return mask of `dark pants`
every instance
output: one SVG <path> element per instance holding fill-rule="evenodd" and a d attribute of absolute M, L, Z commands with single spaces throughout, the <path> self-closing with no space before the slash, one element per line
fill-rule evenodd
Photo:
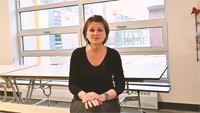
<path fill-rule="evenodd" d="M 120 106 L 118 102 L 118 99 L 117 98 L 107 101 L 103 102 L 103 104 L 98 106 L 93 106 L 91 109 L 88 105 L 89 109 L 87 109 L 85 108 L 85 104 L 83 103 L 82 102 L 79 98 L 75 97 L 72 101 L 70 108 L 70 113 L 120 113 Z"/>

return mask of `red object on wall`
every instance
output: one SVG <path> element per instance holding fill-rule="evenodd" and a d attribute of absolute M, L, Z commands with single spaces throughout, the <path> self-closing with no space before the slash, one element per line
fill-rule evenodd
<path fill-rule="evenodd" d="M 197 10 L 194 6 L 193 9 L 191 13 L 192 14 L 196 13 L 194 14 L 197 16 L 200 12 L 200 10 Z"/>

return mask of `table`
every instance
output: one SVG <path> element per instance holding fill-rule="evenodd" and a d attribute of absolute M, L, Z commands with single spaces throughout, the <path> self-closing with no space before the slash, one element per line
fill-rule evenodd
<path fill-rule="evenodd" d="M 0 65 L 0 75 L 5 74 L 11 72 L 12 72 L 23 69 L 29 68 L 37 65 Z M 7 97 L 6 88 L 7 86 L 7 88 L 12 88 L 14 92 L 13 95 L 13 99 L 10 101 L 13 102 L 15 98 L 16 97 L 14 88 L 12 86 L 10 87 L 8 84 L 8 82 L 2 82 L 3 84 L 6 83 L 6 87 L 5 86 L 4 87 L 1 83 L 0 86 L 4 88 L 4 99 L 1 101 L 4 101 Z"/>
<path fill-rule="evenodd" d="M 37 65 L 30 65 L 32 66 L 24 65 L 0 65 L 0 73 L 1 75 L 4 74 L 11 72 L 13 72 L 19 70 L 28 68 L 36 66 Z"/>
<path fill-rule="evenodd" d="M 39 65 L 41 66 L 37 66 L 20 70 L 7 73 L 3 74 L 0 74 L 4 80 L 11 79 L 13 79 L 15 86 L 18 87 L 16 83 L 15 78 L 28 79 L 32 79 L 30 82 L 26 97 L 25 104 L 27 103 L 28 96 L 29 94 L 29 102 L 30 101 L 35 79 L 39 79 L 58 80 L 68 80 L 69 78 L 69 66 L 65 65 Z M 145 80 L 156 80 L 160 79 L 166 70 L 167 70 L 168 66 L 164 65 L 146 65 L 144 66 L 123 66 L 124 73 L 125 77 L 126 82 L 127 80 L 127 85 L 128 87 L 128 82 L 132 82 L 139 81 L 143 82 Z M 29 93 L 30 89 L 31 85 L 32 85 L 30 96 Z M 22 98 L 20 97 L 20 98 L 23 104 L 24 103 Z M 20 96 L 22 95 L 18 95 Z M 50 96 L 49 94 L 48 96 Z M 18 91 L 19 93 L 19 90 Z"/>
<path fill-rule="evenodd" d="M 127 65 L 123 66 L 124 73 L 125 79 L 125 81 L 129 81 L 131 82 L 135 81 L 134 82 L 138 80 L 143 82 L 145 80 L 159 80 L 163 75 L 167 69 L 168 67 L 168 65 L 145 65 L 129 66 L 125 66 Z"/>
<path fill-rule="evenodd" d="M 23 104 L 26 104 L 28 100 L 28 104 L 30 101 L 34 87 L 35 81 L 35 79 L 40 79 L 45 80 L 43 79 L 52 80 L 68 80 L 69 78 L 69 66 L 65 65 L 41 65 L 37 66 L 20 70 L 11 72 L 10 73 L 0 74 L 1 77 L 8 82 L 7 79 L 10 80 L 12 79 L 14 82 L 14 84 L 18 92 L 19 96 L 20 99 Z M 16 78 L 25 79 L 31 79 L 29 85 L 27 93 L 25 103 L 24 101 L 19 92 L 20 92 L 16 83 Z M 46 96 L 48 97 L 52 94 L 51 93 L 47 94 L 43 91 Z M 48 98 L 44 100 L 42 100 L 42 102 L 50 99 Z M 51 90 L 51 85 L 49 89 Z M 31 93 L 30 90 L 31 88 Z M 29 97 L 29 102 L 28 99 Z M 50 104 L 49 102 L 48 105 Z M 30 92 L 30 95 L 29 93 Z"/>
<path fill-rule="evenodd" d="M 5 77 L 17 78 L 30 79 L 45 79 L 68 80 L 69 78 L 69 66 L 67 65 L 38 65 L 40 66 L 35 66 L 30 68 L 26 68 L 20 69 L 7 73 L 1 73 L 1 69 L 0 70 L 0 76 Z M 146 80 L 159 80 L 167 69 L 169 67 L 166 65 L 143 65 L 139 66 L 123 66 L 124 74 L 126 82 L 127 81 Z M 1 68 L 1 64 L 0 67 Z"/>
<path fill-rule="evenodd" d="M 129 82 L 144 82 L 144 80 L 159 80 L 163 75 L 167 69 L 168 67 L 168 65 L 139 65 L 135 66 L 123 66 L 124 71 L 125 81 L 127 82 L 126 87 L 128 95 L 129 93 Z M 138 96 L 128 97 L 127 96 L 128 101 L 129 99 L 132 100 L 138 100 L 139 104 L 139 109 L 137 110 L 141 113 L 146 113 L 145 111 L 141 109 L 140 96 L 140 92 L 141 91 L 137 90 Z M 127 98 L 123 98 L 125 99 L 120 100 L 120 106 L 125 102 L 123 101 Z"/>
<path fill-rule="evenodd" d="M 40 65 L 33 67 L 20 70 L 16 71 L 3 74 L 0 74 L 0 76 L 8 78 L 14 78 L 31 79 L 44 79 L 61 80 L 68 80 L 69 76 L 69 66 L 67 65 Z"/>
<path fill-rule="evenodd" d="M 168 67 L 168 65 L 145 65 L 129 66 L 125 66 L 127 65 L 123 66 L 124 73 L 125 79 L 125 80 L 127 83 L 127 92 L 129 92 L 129 82 L 144 82 L 144 80 L 159 80 L 163 75 L 167 69 Z"/>

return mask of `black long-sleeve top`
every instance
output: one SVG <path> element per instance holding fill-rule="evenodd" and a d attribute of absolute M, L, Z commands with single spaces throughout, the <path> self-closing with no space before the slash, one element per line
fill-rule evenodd
<path fill-rule="evenodd" d="M 93 66 L 88 60 L 86 54 L 86 47 L 84 46 L 73 51 L 71 58 L 70 65 L 69 87 L 70 92 L 76 97 L 78 97 L 78 93 L 82 90 L 86 92 L 96 92 L 97 94 L 101 94 L 111 89 L 113 89 L 116 91 L 117 95 L 121 94 L 124 90 L 125 86 L 124 76 L 122 66 L 121 59 L 119 53 L 114 49 L 107 47 L 107 52 L 105 57 L 101 64 L 97 66 Z M 113 85 L 113 81 L 114 79 L 114 83 Z"/>

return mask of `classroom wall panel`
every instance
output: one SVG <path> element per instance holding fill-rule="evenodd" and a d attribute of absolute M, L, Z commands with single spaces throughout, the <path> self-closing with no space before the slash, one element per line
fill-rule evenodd
<path fill-rule="evenodd" d="M 0 64 L 3 65 L 8 64 L 12 64 L 12 50 L 11 45 L 10 24 L 9 7 L 8 0 L 0 0 Z"/>
<path fill-rule="evenodd" d="M 195 23 L 195 19 L 194 15 L 191 15 L 192 9 L 194 7 L 198 8 L 198 4 L 199 0 L 167 0 L 167 8 L 168 26 L 168 30 L 169 50 L 170 72 L 170 80 L 172 89 L 171 89 L 170 93 L 165 94 L 160 92 L 159 97 L 159 101 L 164 102 L 181 103 L 196 104 L 200 104 L 200 62 L 197 62 L 196 53 L 195 37 L 196 33 Z"/>

